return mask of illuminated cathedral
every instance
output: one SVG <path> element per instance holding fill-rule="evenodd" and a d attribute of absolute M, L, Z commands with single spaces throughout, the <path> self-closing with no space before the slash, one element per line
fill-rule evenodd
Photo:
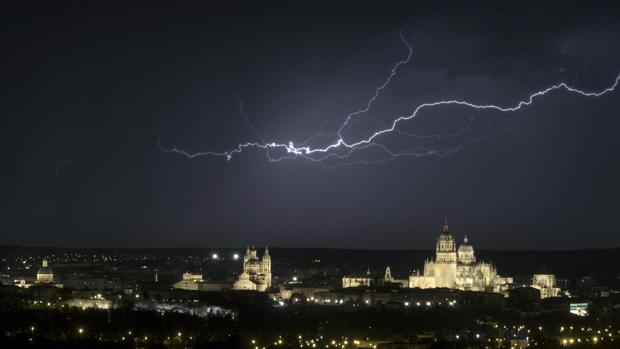
<path fill-rule="evenodd" d="M 257 251 L 253 246 L 251 249 L 248 247 L 243 259 L 243 270 L 238 279 L 233 285 L 233 290 L 251 290 L 264 292 L 271 287 L 271 280 L 272 276 L 271 271 L 271 260 L 267 246 L 261 260 L 257 255 Z"/>
<path fill-rule="evenodd" d="M 409 277 L 409 288 L 448 288 L 466 291 L 494 292 L 503 293 L 513 283 L 513 278 L 499 276 L 494 266 L 490 263 L 478 262 L 475 257 L 474 248 L 469 243 L 466 235 L 463 242 L 457 249 L 455 239 L 449 229 L 447 219 L 437 240 L 435 259 L 426 259 L 424 266 L 423 275 L 418 271 Z"/>

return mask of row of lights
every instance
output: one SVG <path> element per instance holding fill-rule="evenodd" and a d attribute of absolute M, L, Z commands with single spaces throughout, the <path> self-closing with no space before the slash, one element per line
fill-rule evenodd
<path fill-rule="evenodd" d="M 361 340 L 354 339 L 356 340 L 351 341 L 346 337 L 341 337 L 340 341 L 333 339 L 325 344 L 324 348 L 328 348 L 332 347 L 337 348 L 339 347 L 344 348 L 352 344 L 358 346 L 362 344 Z M 324 339 L 322 335 L 317 338 L 304 340 L 300 334 L 298 337 L 298 343 L 300 348 L 316 348 L 319 343 Z M 251 343 L 254 349 L 265 349 L 265 346 L 260 346 L 256 339 L 252 339 Z M 279 336 L 273 343 L 274 346 L 279 346 L 285 344 L 281 336 Z M 370 346 L 370 348 L 374 349 L 378 348 L 376 344 Z"/>
<path fill-rule="evenodd" d="M 216 260 L 218 260 L 220 257 L 218 253 L 214 253 L 211 255 L 211 259 Z M 238 260 L 240 257 L 238 253 L 234 253 L 232 256 L 233 261 L 234 260 Z"/>
<path fill-rule="evenodd" d="M 576 343 L 580 343 L 582 342 L 581 338 L 577 338 L 576 340 L 573 338 L 566 338 L 562 339 L 561 344 L 564 346 L 571 345 Z M 591 343 L 596 344 L 600 341 L 604 341 L 603 337 L 600 338 L 595 336 L 591 338 Z M 590 342 L 590 338 L 586 338 L 586 342 Z"/>
<path fill-rule="evenodd" d="M 325 299 L 321 300 L 318 298 L 312 297 L 306 298 L 307 303 L 308 302 L 321 303 L 332 303 L 332 299 Z M 342 304 L 344 303 L 344 299 L 334 299 L 332 304 Z M 450 306 L 455 306 L 457 302 L 454 300 L 446 303 Z M 428 307 L 432 306 L 434 304 L 430 301 L 427 301 L 423 303 Z M 412 304 L 408 301 L 404 301 L 403 304 L 405 307 L 409 307 Z M 422 305 L 422 303 L 418 301 L 419 302 L 415 302 L 415 306 L 419 306 L 418 307 Z M 365 300 L 364 303 L 368 305 L 370 302 L 369 300 Z M 439 302 L 438 304 L 439 306 L 443 303 Z"/>

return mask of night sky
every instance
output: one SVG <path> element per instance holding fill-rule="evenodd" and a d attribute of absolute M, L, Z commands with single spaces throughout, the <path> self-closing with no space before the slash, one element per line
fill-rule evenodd
<path fill-rule="evenodd" d="M 424 103 L 454 98 L 480 104 L 514 105 L 534 92 L 562 82 L 586 91 L 600 91 L 612 85 L 620 70 L 620 12 L 608 2 L 496 2 L 466 6 L 446 2 L 360 3 L 354 2 L 230 2 L 226 5 L 169 1 L 126 4 L 57 1 L 36 3 L 22 2 L 0 5 L 1 70 L 0 185 L 0 244 L 81 247 L 159 247 L 268 245 L 283 247 L 333 247 L 397 249 L 431 249 L 445 217 L 459 240 L 466 232 L 475 247 L 498 249 L 567 249 L 620 246 L 620 136 L 620 89 L 600 97 L 584 97 L 562 91 L 552 92 L 516 113 L 503 113 L 451 106 L 425 110 L 415 119 L 399 124 L 399 132 L 380 138 L 381 144 L 396 152 L 438 150 L 436 154 L 390 158 L 379 147 L 357 150 L 348 158 L 332 158 L 320 163 L 301 158 L 270 162 L 262 150 L 248 148 L 228 161 L 224 157 L 206 156 L 190 159 L 180 154 L 161 152 L 174 147 L 190 152 L 233 150 L 239 143 L 265 141 L 297 144 L 318 133 L 335 133 L 349 113 L 362 109 L 396 64 L 408 55 L 399 33 L 413 46 L 413 55 L 364 115 L 346 132 L 345 139 L 360 140 Z M 313 146 L 328 146 L 335 138 L 314 139 Z"/>

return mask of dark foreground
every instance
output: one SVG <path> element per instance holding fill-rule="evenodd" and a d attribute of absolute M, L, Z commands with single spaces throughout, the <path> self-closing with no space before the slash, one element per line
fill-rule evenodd
<path fill-rule="evenodd" d="M 472 310 L 448 307 L 393 309 L 376 307 L 328 306 L 305 304 L 275 305 L 259 293 L 233 299 L 222 298 L 222 306 L 230 307 L 233 312 L 203 317 L 172 312 L 136 311 L 129 307 L 111 310 L 50 308 L 45 305 L 29 305 L 0 311 L 0 343 L 3 348 L 250 348 L 500 348 L 514 348 L 526 343 L 530 348 L 619 348 L 620 344 L 618 337 L 620 329 L 620 309 L 608 306 L 609 301 L 593 307 L 590 316 L 579 317 L 563 312 L 527 312 L 517 308 Z"/>

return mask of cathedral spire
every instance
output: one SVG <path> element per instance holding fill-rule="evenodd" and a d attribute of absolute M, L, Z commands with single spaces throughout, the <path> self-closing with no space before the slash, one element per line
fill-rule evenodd
<path fill-rule="evenodd" d="M 391 271 L 389 266 L 387 266 L 385 271 L 384 280 L 389 281 L 393 280 L 392 279 Z"/>
<path fill-rule="evenodd" d="M 269 246 L 265 245 L 265 251 L 264 255 L 267 256 L 269 255 L 269 252 L 268 247 Z"/>
<path fill-rule="evenodd" d="M 465 234 L 464 238 L 463 242 L 464 240 L 464 244 L 468 244 L 468 239 L 467 234 Z"/>
<path fill-rule="evenodd" d="M 448 221 L 446 216 L 443 227 L 443 232 L 448 232 L 449 230 L 448 225 Z"/>

